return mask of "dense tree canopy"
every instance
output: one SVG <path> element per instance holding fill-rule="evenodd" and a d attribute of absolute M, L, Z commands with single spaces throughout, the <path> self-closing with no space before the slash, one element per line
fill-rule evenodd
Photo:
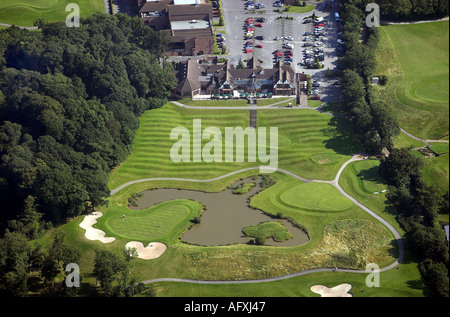
<path fill-rule="evenodd" d="M 12 222 L 14 228 L 21 231 L 29 237 L 39 232 L 39 222 L 41 218 L 48 221 L 59 222 L 70 216 L 76 216 L 89 208 L 103 204 L 109 195 L 107 184 L 109 171 L 123 160 L 130 151 L 135 132 L 139 124 L 138 117 L 146 110 L 163 105 L 176 83 L 171 64 L 161 64 L 161 58 L 168 41 L 166 35 L 143 26 L 140 19 L 118 14 L 114 16 L 97 14 L 81 21 L 80 27 L 69 28 L 63 23 L 43 24 L 41 30 L 33 32 L 12 27 L 0 31 L 0 204 L 5 211 L 1 216 L 3 221 L 19 217 L 23 221 Z M 33 216 L 34 221 L 25 220 Z"/>

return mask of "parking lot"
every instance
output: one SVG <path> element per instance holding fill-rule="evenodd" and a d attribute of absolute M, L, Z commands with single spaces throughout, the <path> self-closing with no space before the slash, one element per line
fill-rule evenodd
<path fill-rule="evenodd" d="M 281 8 L 273 5 L 276 0 L 254 0 L 254 4 L 262 6 L 257 13 L 251 13 L 244 7 L 248 0 L 229 0 L 222 3 L 226 28 L 226 44 L 229 54 L 228 58 L 232 64 L 236 65 L 240 60 L 245 61 L 254 56 L 262 62 L 262 68 L 272 68 L 275 61 L 275 56 L 274 52 L 278 50 L 283 54 L 280 61 L 284 62 L 284 53 L 287 49 L 284 44 L 288 43 L 292 45 L 291 51 L 292 65 L 297 72 L 309 74 L 320 83 L 319 92 L 322 101 L 336 100 L 338 87 L 333 85 L 334 81 L 326 80 L 325 76 L 328 70 L 336 69 L 337 56 L 336 49 L 339 45 L 337 41 L 337 26 L 334 16 L 334 12 L 338 5 L 337 0 L 325 0 L 316 7 L 315 15 L 323 18 L 322 38 L 316 40 L 314 33 L 316 23 L 305 23 L 305 18 L 311 16 L 313 12 L 301 13 L 279 13 L 272 10 Z M 300 64 L 306 59 L 304 53 L 308 48 L 312 48 L 312 59 L 317 60 L 316 53 L 323 53 L 323 69 L 312 69 Z M 245 38 L 247 31 L 245 23 L 248 18 L 255 19 L 249 27 L 252 29 L 253 39 Z M 322 11 L 328 1 L 332 1 L 332 10 L 328 12 Z M 305 41 L 305 32 L 311 32 L 313 35 L 311 40 Z M 253 42 L 253 46 L 246 53 L 245 42 Z M 256 18 L 264 18 L 263 22 L 256 22 Z M 311 47 L 304 47 L 305 43 L 311 43 Z M 257 23 L 261 23 L 261 26 L 256 26 Z M 320 48 L 321 52 L 314 51 Z M 262 14 L 260 10 L 266 10 Z M 263 47 L 256 47 L 258 44 Z M 322 45 L 317 44 L 322 41 Z"/>

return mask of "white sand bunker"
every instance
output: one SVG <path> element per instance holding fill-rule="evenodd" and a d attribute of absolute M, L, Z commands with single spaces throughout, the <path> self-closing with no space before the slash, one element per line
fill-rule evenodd
<path fill-rule="evenodd" d="M 352 294 L 347 293 L 349 292 L 353 285 L 349 284 L 341 284 L 339 285 L 329 289 L 328 287 L 321 285 L 315 285 L 311 287 L 311 291 L 313 292 L 321 295 L 321 297 L 352 297 Z"/>
<path fill-rule="evenodd" d="M 86 230 L 85 235 L 86 238 L 90 240 L 98 240 L 104 243 L 109 243 L 115 241 L 115 237 L 105 237 L 105 232 L 101 230 L 91 227 L 96 223 L 98 222 L 95 220 L 103 215 L 101 212 L 96 211 L 89 214 L 85 216 L 84 220 L 80 223 L 80 227 Z"/>
<path fill-rule="evenodd" d="M 136 241 L 131 241 L 131 242 L 126 243 L 125 248 L 135 248 L 138 254 L 138 258 L 146 260 L 150 259 L 154 259 L 159 257 L 166 251 L 167 247 L 165 244 L 158 242 L 152 242 L 146 247 L 144 247 L 143 243 Z"/>

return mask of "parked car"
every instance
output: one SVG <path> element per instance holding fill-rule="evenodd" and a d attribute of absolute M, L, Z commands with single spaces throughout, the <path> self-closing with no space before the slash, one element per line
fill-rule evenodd
<path fill-rule="evenodd" d="M 263 48 L 263 45 L 259 44 L 257 44 L 256 47 L 259 48 Z"/>
<path fill-rule="evenodd" d="M 340 39 L 339 39 L 336 41 L 340 44 L 344 44 L 345 42 Z"/>
<path fill-rule="evenodd" d="M 312 43 L 308 42 L 306 44 L 305 42 L 303 46 L 305 47 L 309 47 L 313 45 Z"/>
<path fill-rule="evenodd" d="M 310 31 L 306 32 L 305 31 L 304 36 L 308 36 L 312 35 L 312 32 L 308 32 Z"/>
<path fill-rule="evenodd" d="M 309 98 L 312 100 L 320 100 L 320 96 L 318 95 L 314 95 Z"/>
<path fill-rule="evenodd" d="M 294 62 L 293 61 L 293 59 L 291 58 L 286 57 L 285 60 L 286 61 Z"/>
<path fill-rule="evenodd" d="M 263 17 L 259 17 L 255 19 L 257 20 L 255 21 L 260 22 L 265 22 L 266 19 Z"/>
<path fill-rule="evenodd" d="M 264 25 L 260 23 L 256 23 L 255 26 L 257 27 L 261 27 Z"/>
<path fill-rule="evenodd" d="M 288 49 L 293 49 L 294 47 L 292 44 L 288 43 L 283 46 Z"/>
<path fill-rule="evenodd" d="M 253 49 L 247 49 L 246 48 L 245 53 L 249 53 L 253 52 Z"/>
<path fill-rule="evenodd" d="M 256 36 L 256 39 L 259 40 L 264 40 L 264 36 Z"/>
<path fill-rule="evenodd" d="M 285 61 L 283 62 L 287 65 L 291 65 L 292 63 L 292 61 Z"/>
<path fill-rule="evenodd" d="M 291 36 L 286 36 L 284 39 L 289 41 L 293 41 L 293 37 Z"/>
<path fill-rule="evenodd" d="M 312 87 L 320 87 L 320 82 L 314 81 L 312 83 Z"/>
<path fill-rule="evenodd" d="M 322 46 L 324 43 L 322 42 L 317 42 L 313 45 L 316 47 Z"/>
<path fill-rule="evenodd" d="M 284 54 L 288 54 L 291 55 L 294 53 L 290 50 L 286 50 L 285 52 L 284 50 Z"/>

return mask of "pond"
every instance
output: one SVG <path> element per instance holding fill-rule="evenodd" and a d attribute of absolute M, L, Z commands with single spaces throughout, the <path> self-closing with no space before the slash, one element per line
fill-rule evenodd
<path fill-rule="evenodd" d="M 143 191 L 136 201 L 136 206 L 128 206 L 134 210 L 145 209 L 162 202 L 177 199 L 190 199 L 202 203 L 207 209 L 201 214 L 201 223 L 195 224 L 188 229 L 181 237 L 181 241 L 186 243 L 207 246 L 212 246 L 243 243 L 247 243 L 254 238 L 245 236 L 242 232 L 242 229 L 248 226 L 254 226 L 262 222 L 272 221 L 281 223 L 293 236 L 291 239 L 280 242 L 276 242 L 271 238 L 266 239 L 265 245 L 290 247 L 301 245 L 309 241 L 309 238 L 305 231 L 295 226 L 289 220 L 273 218 L 259 210 L 250 208 L 248 204 L 248 199 L 257 192 L 261 190 L 261 178 L 254 180 L 249 178 L 238 181 L 228 188 L 220 192 L 205 192 L 192 190 L 174 189 L 154 189 Z M 232 189 L 241 184 L 255 182 L 255 186 L 245 193 L 241 194 L 234 194 Z"/>

